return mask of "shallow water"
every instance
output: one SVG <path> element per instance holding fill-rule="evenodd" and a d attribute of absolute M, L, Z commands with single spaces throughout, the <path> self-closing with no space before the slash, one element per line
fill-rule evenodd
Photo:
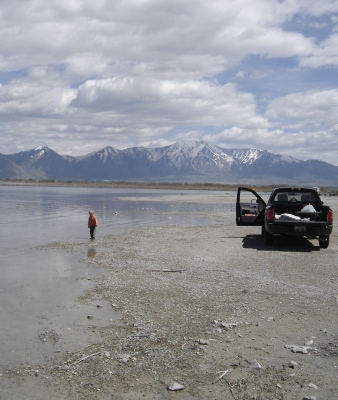
<path fill-rule="evenodd" d="M 118 323 L 119 315 L 113 311 L 110 305 L 97 309 L 95 303 L 86 307 L 77 305 L 74 300 L 86 289 L 90 288 L 94 279 L 101 271 L 97 269 L 91 269 L 79 260 L 85 257 L 95 257 L 97 249 L 89 244 L 89 231 L 87 227 L 88 209 L 94 209 L 99 221 L 97 236 L 120 233 L 134 226 L 143 225 L 178 224 L 186 226 L 201 225 L 211 223 L 208 219 L 182 214 L 199 211 L 200 205 L 181 203 L 172 204 L 156 201 L 149 201 L 150 197 L 170 195 L 179 191 L 137 189 L 38 187 L 0 185 L 0 203 L 2 211 L 2 220 L 0 234 L 1 263 L 0 294 L 0 367 L 12 368 L 22 364 L 37 364 L 58 353 L 61 344 L 55 338 L 62 337 L 63 350 L 73 351 L 84 345 L 79 338 L 91 339 L 88 335 L 79 335 L 80 331 L 88 329 L 87 315 L 96 312 L 95 324 L 106 324 L 111 319 Z M 52 242 L 58 242 L 82 244 L 76 252 L 69 252 L 42 246 Z M 214 204 L 208 206 L 212 210 L 219 209 L 225 211 L 226 205 Z M 140 199 L 136 201 L 119 200 L 129 198 Z M 172 211 L 180 214 L 167 214 Z"/>
<path fill-rule="evenodd" d="M 0 185 L 1 194 L 0 203 L 2 211 L 2 220 L 0 234 L 0 248 L 6 250 L 14 249 L 18 251 L 23 247 L 46 243 L 50 241 L 82 241 L 90 236 L 87 228 L 88 210 L 93 209 L 99 221 L 98 235 L 103 235 L 120 232 L 129 227 L 137 225 L 153 225 L 171 223 L 177 223 L 185 225 L 193 225 L 204 224 L 205 220 L 201 218 L 195 218 L 173 215 L 169 221 L 168 216 L 161 213 L 173 210 L 171 205 L 155 201 L 144 200 L 136 201 L 121 201 L 119 197 L 128 198 L 147 198 L 160 195 L 168 195 L 179 191 L 136 189 L 48 187 L 44 186 L 37 187 Z M 175 204 L 175 211 L 195 211 L 199 209 L 197 205 Z"/>

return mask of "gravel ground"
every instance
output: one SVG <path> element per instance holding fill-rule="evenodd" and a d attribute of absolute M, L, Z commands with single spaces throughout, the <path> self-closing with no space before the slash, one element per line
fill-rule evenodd
<path fill-rule="evenodd" d="M 97 239 L 95 244 L 86 244 L 88 250 L 95 247 L 95 251 L 83 260 L 91 267 L 104 268 L 105 273 L 98 278 L 95 287 L 78 299 L 79 304 L 94 304 L 89 329 L 96 337 L 95 343 L 79 352 L 66 353 L 42 366 L 30 366 L 2 373 L 2 380 L 10 381 L 12 385 L 25 385 L 29 399 L 119 399 L 123 400 L 154 399 L 303 399 L 336 399 L 338 390 L 338 337 L 337 230 L 334 228 L 329 249 L 320 249 L 317 241 L 298 240 L 282 238 L 276 239 L 273 246 L 264 247 L 259 228 L 235 226 L 234 207 L 222 213 L 205 211 L 206 216 L 216 223 L 210 226 L 190 227 L 169 226 L 136 228 L 127 233 Z M 197 198 L 192 195 L 165 197 L 169 202 L 234 203 L 235 199 L 230 197 L 224 198 L 210 194 Z M 95 325 L 96 315 L 104 306 L 123 316 L 118 323 L 112 320 L 99 327 Z M 331 198 L 324 199 L 338 216 L 338 200 Z M 52 335 L 50 340 L 62 341 L 62 337 Z"/>

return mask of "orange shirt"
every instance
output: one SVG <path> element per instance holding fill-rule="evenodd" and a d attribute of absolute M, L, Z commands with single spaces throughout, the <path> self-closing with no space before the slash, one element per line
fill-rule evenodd
<path fill-rule="evenodd" d="M 92 216 L 89 216 L 88 222 L 88 226 L 93 226 L 91 227 L 96 226 L 94 227 L 98 226 L 98 223 L 97 219 L 95 215 L 90 215 Z"/>

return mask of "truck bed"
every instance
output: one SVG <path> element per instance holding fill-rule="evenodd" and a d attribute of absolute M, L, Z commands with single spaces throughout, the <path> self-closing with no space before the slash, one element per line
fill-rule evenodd
<path fill-rule="evenodd" d="M 291 204 L 289 203 L 285 204 L 275 203 L 273 206 L 275 210 L 275 215 L 279 216 L 283 214 L 289 214 L 294 215 L 301 218 L 301 221 L 306 222 L 318 222 L 322 221 L 322 222 L 326 223 L 327 219 L 327 214 L 329 207 L 327 206 L 312 204 L 316 211 L 315 213 L 305 213 L 301 211 L 305 204 Z M 275 222 L 281 222 L 276 217 Z M 299 221 L 293 220 L 290 222 L 301 222 Z M 282 220 L 282 222 L 287 222 L 289 221 Z"/>

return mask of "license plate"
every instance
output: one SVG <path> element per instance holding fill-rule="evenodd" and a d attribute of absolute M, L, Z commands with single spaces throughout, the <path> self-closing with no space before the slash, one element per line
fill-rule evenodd
<path fill-rule="evenodd" d="M 306 227 L 304 226 L 294 226 L 294 231 L 297 232 L 306 232 Z"/>

